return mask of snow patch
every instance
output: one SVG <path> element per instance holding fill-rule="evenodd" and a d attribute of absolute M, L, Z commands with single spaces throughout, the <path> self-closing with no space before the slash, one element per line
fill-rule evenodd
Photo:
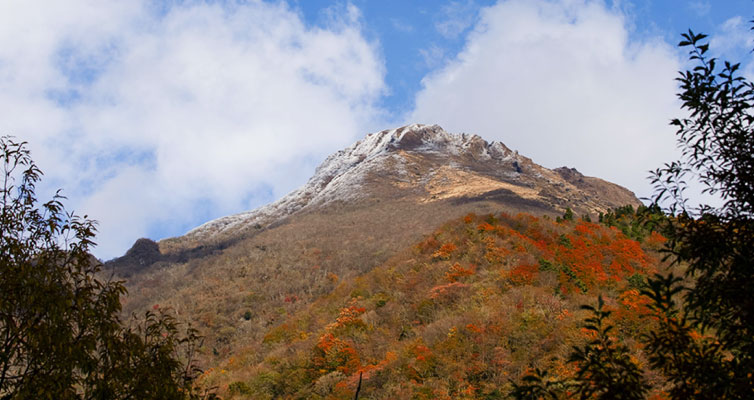
<path fill-rule="evenodd" d="M 212 220 L 188 232 L 186 236 L 212 236 L 233 230 L 256 226 L 264 227 L 308 207 L 324 205 L 332 201 L 352 201 L 364 196 L 363 180 L 367 173 L 383 168 L 386 160 L 393 160 L 401 175 L 407 176 L 411 171 L 406 171 L 402 157 L 396 157 L 396 152 L 405 147 L 411 152 L 428 153 L 439 153 L 456 156 L 470 153 L 478 159 L 494 159 L 500 161 L 519 158 L 501 142 L 488 143 L 477 135 L 448 133 L 437 125 L 412 124 L 404 127 L 372 133 L 348 148 L 338 151 L 326 158 L 306 184 L 277 201 L 253 210 Z"/>

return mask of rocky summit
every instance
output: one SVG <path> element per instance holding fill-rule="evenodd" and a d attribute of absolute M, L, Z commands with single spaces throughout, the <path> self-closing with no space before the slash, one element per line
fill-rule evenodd
<path fill-rule="evenodd" d="M 254 210 L 210 221 L 190 231 L 186 236 L 199 241 L 221 235 L 232 235 L 247 231 L 251 228 L 267 227 L 297 213 L 315 212 L 332 204 L 361 204 L 370 200 L 410 200 L 419 205 L 448 200 L 455 206 L 467 203 L 487 201 L 517 210 L 551 213 L 561 213 L 568 207 L 580 214 L 595 214 L 617 206 L 641 204 L 633 193 L 624 188 L 597 178 L 584 176 L 575 169 L 566 167 L 550 170 L 511 150 L 500 142 L 488 142 L 476 135 L 448 133 L 439 126 L 415 124 L 370 134 L 355 144 L 328 157 L 305 185 L 273 203 Z"/>

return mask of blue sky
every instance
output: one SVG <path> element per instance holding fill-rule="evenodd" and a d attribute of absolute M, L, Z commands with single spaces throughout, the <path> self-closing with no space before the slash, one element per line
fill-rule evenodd
<path fill-rule="evenodd" d="M 362 0 L 349 3 L 359 8 L 362 14 L 364 22 L 364 33 L 369 39 L 379 43 L 386 67 L 385 79 L 388 89 L 381 101 L 382 106 L 393 113 L 398 114 L 413 107 L 413 96 L 421 87 L 421 80 L 427 73 L 458 53 L 463 48 L 465 36 L 477 21 L 480 8 L 494 4 L 491 0 L 448 2 L 426 1 L 403 1 L 397 0 L 375 1 Z M 332 8 L 342 6 L 347 3 L 336 3 L 333 7 L 333 1 L 315 1 L 292 2 L 301 11 L 307 23 L 323 26 L 327 25 L 327 16 Z"/>
<path fill-rule="evenodd" d="M 488 140 L 498 140 L 547 167 L 570 166 L 628 187 L 641 197 L 651 194 L 646 172 L 675 157 L 673 131 L 667 120 L 679 116 L 674 77 L 687 65 L 685 53 L 676 47 L 681 32 L 691 29 L 711 34 L 713 53 L 742 62 L 746 76 L 753 76 L 750 23 L 754 3 L 748 0 L 705 1 L 649 0 L 497 0 L 419 1 L 379 0 L 326 1 L 314 0 L 266 1 L 114 1 L 72 0 L 64 3 L 37 3 L 13 0 L 0 3 L 0 131 L 27 140 L 45 175 L 42 199 L 62 187 L 70 209 L 100 221 L 97 254 L 102 259 L 120 255 L 139 237 L 163 238 L 182 234 L 205 221 L 272 202 L 305 182 L 323 158 L 372 132 L 409 123 L 438 123 L 450 132 L 476 133 Z"/>
<path fill-rule="evenodd" d="M 328 16 L 333 7 L 341 7 L 345 4 L 353 4 L 361 11 L 364 22 L 364 32 L 369 39 L 379 42 L 386 67 L 385 80 L 389 89 L 381 100 L 383 106 L 395 115 L 413 107 L 414 94 L 421 89 L 422 78 L 461 51 L 465 43 L 466 36 L 479 20 L 480 9 L 497 4 L 496 0 L 421 1 L 381 0 L 361 0 L 348 3 L 322 0 L 300 0 L 291 2 L 294 7 L 298 8 L 307 23 L 316 26 L 327 26 Z M 714 2 L 710 0 L 639 0 L 635 1 L 604 1 L 605 6 L 610 9 L 618 10 L 628 16 L 630 35 L 638 39 L 659 38 L 673 45 L 682 39 L 679 34 L 689 29 L 710 34 L 720 30 L 721 25 L 731 18 L 743 16 L 744 22 L 748 21 L 748 10 L 754 11 L 754 3 L 750 0 L 730 0 Z M 739 50 L 730 57 L 745 57 L 746 53 Z"/>

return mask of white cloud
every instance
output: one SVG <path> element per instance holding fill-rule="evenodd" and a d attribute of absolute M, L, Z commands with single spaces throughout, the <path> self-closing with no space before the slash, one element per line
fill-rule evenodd
<path fill-rule="evenodd" d="M 372 126 L 375 115 L 381 115 L 374 105 L 384 90 L 384 67 L 375 45 L 363 38 L 358 10 L 351 6 L 331 10 L 325 28 L 307 27 L 296 12 L 283 5 L 254 1 L 246 3 L 186 3 L 157 11 L 146 1 L 99 2 L 82 0 L 47 4 L 44 9 L 24 1 L 4 2 L 0 10 L 0 131 L 29 141 L 35 158 L 46 173 L 45 182 L 50 186 L 65 188 L 71 207 L 100 221 L 98 256 L 109 257 L 121 254 L 138 237 L 155 231 L 180 233 L 207 218 L 247 209 L 280 196 L 304 181 L 317 162 L 334 149 L 348 145 Z"/>
<path fill-rule="evenodd" d="M 413 25 L 408 22 L 398 18 L 391 18 L 390 23 L 393 29 L 399 32 L 408 33 L 412 33 L 415 29 Z"/>
<path fill-rule="evenodd" d="M 481 11 L 481 21 L 468 36 L 465 48 L 455 59 L 423 80 L 423 88 L 417 96 L 415 111 L 408 117 L 411 122 L 438 123 L 449 131 L 476 133 L 489 140 L 499 140 L 546 167 L 573 166 L 588 175 L 600 177 L 626 186 L 640 196 L 651 195 L 647 171 L 675 158 L 674 131 L 667 122 L 678 113 L 675 78 L 680 67 L 677 52 L 660 40 L 637 42 L 629 40 L 625 16 L 597 1 L 571 0 L 554 1 L 534 0 L 509 0 Z"/>
<path fill-rule="evenodd" d="M 719 26 L 717 30 L 710 38 L 710 49 L 716 53 L 739 53 L 743 50 L 748 53 L 754 46 L 754 41 L 752 38 L 747 20 L 740 16 L 736 16 L 728 19 Z"/>
<path fill-rule="evenodd" d="M 689 3 L 687 6 L 699 16 L 704 16 L 708 15 L 711 9 L 711 5 L 709 1 L 700 0 L 696 0 Z"/>
<path fill-rule="evenodd" d="M 473 0 L 459 0 L 457 1 L 451 1 L 441 6 L 438 14 L 438 18 L 435 24 L 435 28 L 441 35 L 447 39 L 455 39 L 474 24 L 478 8 Z"/>
<path fill-rule="evenodd" d="M 428 48 L 419 50 L 419 54 L 422 58 L 425 65 L 429 68 L 436 68 L 439 66 L 441 66 L 446 57 L 445 49 L 435 44 L 428 46 Z"/>

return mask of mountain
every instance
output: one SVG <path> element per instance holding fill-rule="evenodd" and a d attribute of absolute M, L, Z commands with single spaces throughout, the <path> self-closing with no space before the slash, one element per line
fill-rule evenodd
<path fill-rule="evenodd" d="M 151 307 L 172 307 L 183 318 L 189 319 L 206 336 L 204 354 L 209 365 L 214 365 L 243 349 L 259 351 L 267 332 L 308 307 L 316 300 L 381 265 L 425 236 L 447 221 L 472 213 L 479 215 L 527 213 L 538 216 L 560 217 L 568 207 L 577 215 L 590 215 L 596 219 L 597 214 L 619 206 L 641 204 L 631 191 L 600 179 L 586 176 L 571 168 L 546 169 L 498 142 L 488 142 L 475 135 L 449 133 L 436 125 L 411 125 L 370 134 L 355 144 L 328 157 L 304 186 L 273 203 L 255 210 L 207 222 L 180 237 L 155 242 L 140 238 L 124 256 L 106 263 L 106 268 L 127 280 L 129 294 L 124 303 L 125 312 L 140 312 Z"/>
<path fill-rule="evenodd" d="M 185 237 L 200 242 L 219 236 L 231 236 L 248 231 L 250 227 L 266 227 L 298 213 L 310 212 L 335 204 L 356 204 L 371 200 L 410 200 L 419 204 L 450 200 L 455 205 L 473 202 L 490 201 L 521 209 L 563 212 L 567 206 L 581 213 L 596 213 L 627 204 L 640 205 L 634 194 L 624 188 L 596 178 L 586 177 L 574 169 L 566 167 L 550 170 L 511 150 L 500 142 L 487 142 L 477 135 L 451 134 L 436 125 L 429 126 L 416 124 L 370 134 L 355 144 L 328 157 L 317 169 L 314 175 L 304 186 L 273 203 L 255 210 L 211 221 L 189 232 Z"/>
<path fill-rule="evenodd" d="M 562 214 L 568 206 L 578 215 L 587 214 L 595 215 L 608 209 L 628 204 L 637 206 L 641 204 L 634 194 L 626 189 L 598 178 L 586 177 L 575 169 L 564 167 L 550 170 L 511 150 L 499 142 L 487 142 L 477 135 L 447 133 L 440 126 L 416 124 L 370 134 L 355 144 L 328 157 L 305 185 L 277 201 L 254 210 L 210 221 L 192 230 L 182 237 L 163 241 L 160 246 L 165 256 L 163 260 L 184 262 L 215 250 L 213 246 L 225 247 L 228 243 L 286 223 L 295 215 L 348 211 L 372 207 L 381 202 L 397 202 L 402 205 L 395 215 L 414 214 L 406 211 L 417 209 L 428 210 L 442 209 L 442 214 L 460 215 L 468 211 L 491 210 L 501 207 L 514 212 L 523 211 L 538 214 Z M 126 268 L 140 269 L 149 263 L 128 254 L 108 264 Z M 143 240 L 128 252 L 133 253 L 147 244 Z M 158 261 L 150 249 L 152 263 Z M 430 227 L 445 219 L 435 219 Z"/>

